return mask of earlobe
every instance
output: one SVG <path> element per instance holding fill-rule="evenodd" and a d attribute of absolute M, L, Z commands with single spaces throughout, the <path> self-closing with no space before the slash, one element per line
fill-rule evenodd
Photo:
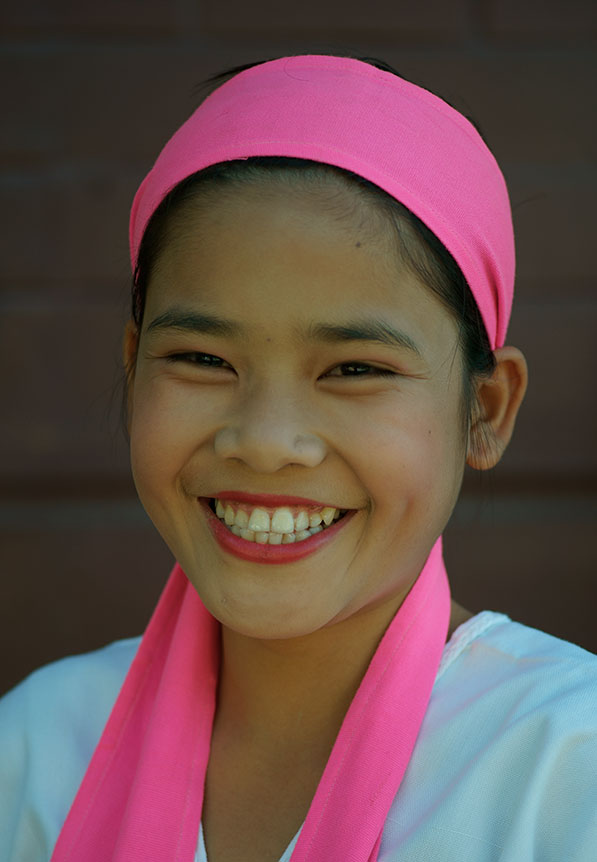
<path fill-rule="evenodd" d="M 482 379 L 477 386 L 477 410 L 470 427 L 467 464 L 475 469 L 484 470 L 494 467 L 500 460 L 511 438 L 518 413 L 526 391 L 528 379 L 528 370 L 525 358 L 521 351 L 515 347 L 507 346 L 495 350 L 496 367 L 490 378 Z"/>

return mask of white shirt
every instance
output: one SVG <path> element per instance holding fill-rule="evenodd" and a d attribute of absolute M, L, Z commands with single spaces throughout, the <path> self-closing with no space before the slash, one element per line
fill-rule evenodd
<path fill-rule="evenodd" d="M 597 862 L 597 657 L 580 648 L 514 622 L 500 614 L 485 611 L 460 626 L 446 646 L 427 711 L 411 761 L 387 819 L 378 862 L 464 862 Z M 38 670 L 0 701 L 0 862 L 48 862 L 61 827 L 137 647 L 139 638 L 117 642 L 90 654 L 68 658 Z M 200 834 L 195 862 L 205 862 L 205 848 Z M 281 860 L 288 862 L 294 844 L 290 845 Z"/>
<path fill-rule="evenodd" d="M 200 825 L 198 845 L 194 862 L 208 862 L 207 854 L 204 839 L 202 824 Z M 280 862 L 290 862 L 292 853 L 300 835 L 300 828 L 286 849 L 279 861 Z"/>

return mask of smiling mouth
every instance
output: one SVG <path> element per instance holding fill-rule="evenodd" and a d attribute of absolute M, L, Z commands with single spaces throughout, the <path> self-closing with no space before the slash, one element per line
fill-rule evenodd
<path fill-rule="evenodd" d="M 349 510 L 326 506 L 319 507 L 293 506 L 285 506 L 270 508 L 227 500 L 222 501 L 213 497 L 209 502 L 209 506 L 219 520 L 233 534 L 249 542 L 273 545 L 299 543 L 325 530 L 345 516 Z"/>

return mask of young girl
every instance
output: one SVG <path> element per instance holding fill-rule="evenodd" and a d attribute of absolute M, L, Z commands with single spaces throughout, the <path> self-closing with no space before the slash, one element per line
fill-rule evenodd
<path fill-rule="evenodd" d="M 483 471 L 496 464 L 508 443 L 526 387 L 526 362 L 518 349 L 504 346 L 515 275 L 512 228 L 506 185 L 494 159 L 472 124 L 439 98 L 399 77 L 383 64 L 333 56 L 296 56 L 266 62 L 228 75 L 168 143 L 136 195 L 129 226 L 134 280 L 133 314 L 124 342 L 133 474 L 143 504 L 178 561 L 144 636 L 40 670 L 5 698 L 0 712 L 2 751 L 1 859 L 11 862 L 174 862 L 299 862 L 391 862 L 395 860 L 588 862 L 597 858 L 597 670 L 593 655 L 489 611 L 473 616 L 450 600 L 440 538 L 458 497 L 465 463 Z"/>

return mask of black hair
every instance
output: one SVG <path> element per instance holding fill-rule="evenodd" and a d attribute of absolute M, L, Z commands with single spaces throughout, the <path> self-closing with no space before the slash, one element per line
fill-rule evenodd
<path fill-rule="evenodd" d="M 463 394 L 463 420 L 467 430 L 476 404 L 476 380 L 491 375 L 495 367 L 495 359 L 478 306 L 460 268 L 452 255 L 432 231 L 406 207 L 378 186 L 350 171 L 326 164 L 298 158 L 262 156 L 216 164 L 186 178 L 167 195 L 152 215 L 141 242 L 133 283 L 133 320 L 140 327 L 142 322 L 146 293 L 150 275 L 163 247 L 173 215 L 205 189 L 261 179 L 273 175 L 284 176 L 297 182 L 304 180 L 321 182 L 332 176 L 342 179 L 376 206 L 389 220 L 399 236 L 398 248 L 403 262 L 437 296 L 459 325 L 459 341 L 464 365 Z M 208 79 L 205 83 L 210 92 L 240 72 L 268 61 L 264 60 L 230 69 Z M 396 70 L 382 60 L 368 57 L 355 58 L 402 78 Z M 478 126 L 467 116 L 480 133 Z"/>

